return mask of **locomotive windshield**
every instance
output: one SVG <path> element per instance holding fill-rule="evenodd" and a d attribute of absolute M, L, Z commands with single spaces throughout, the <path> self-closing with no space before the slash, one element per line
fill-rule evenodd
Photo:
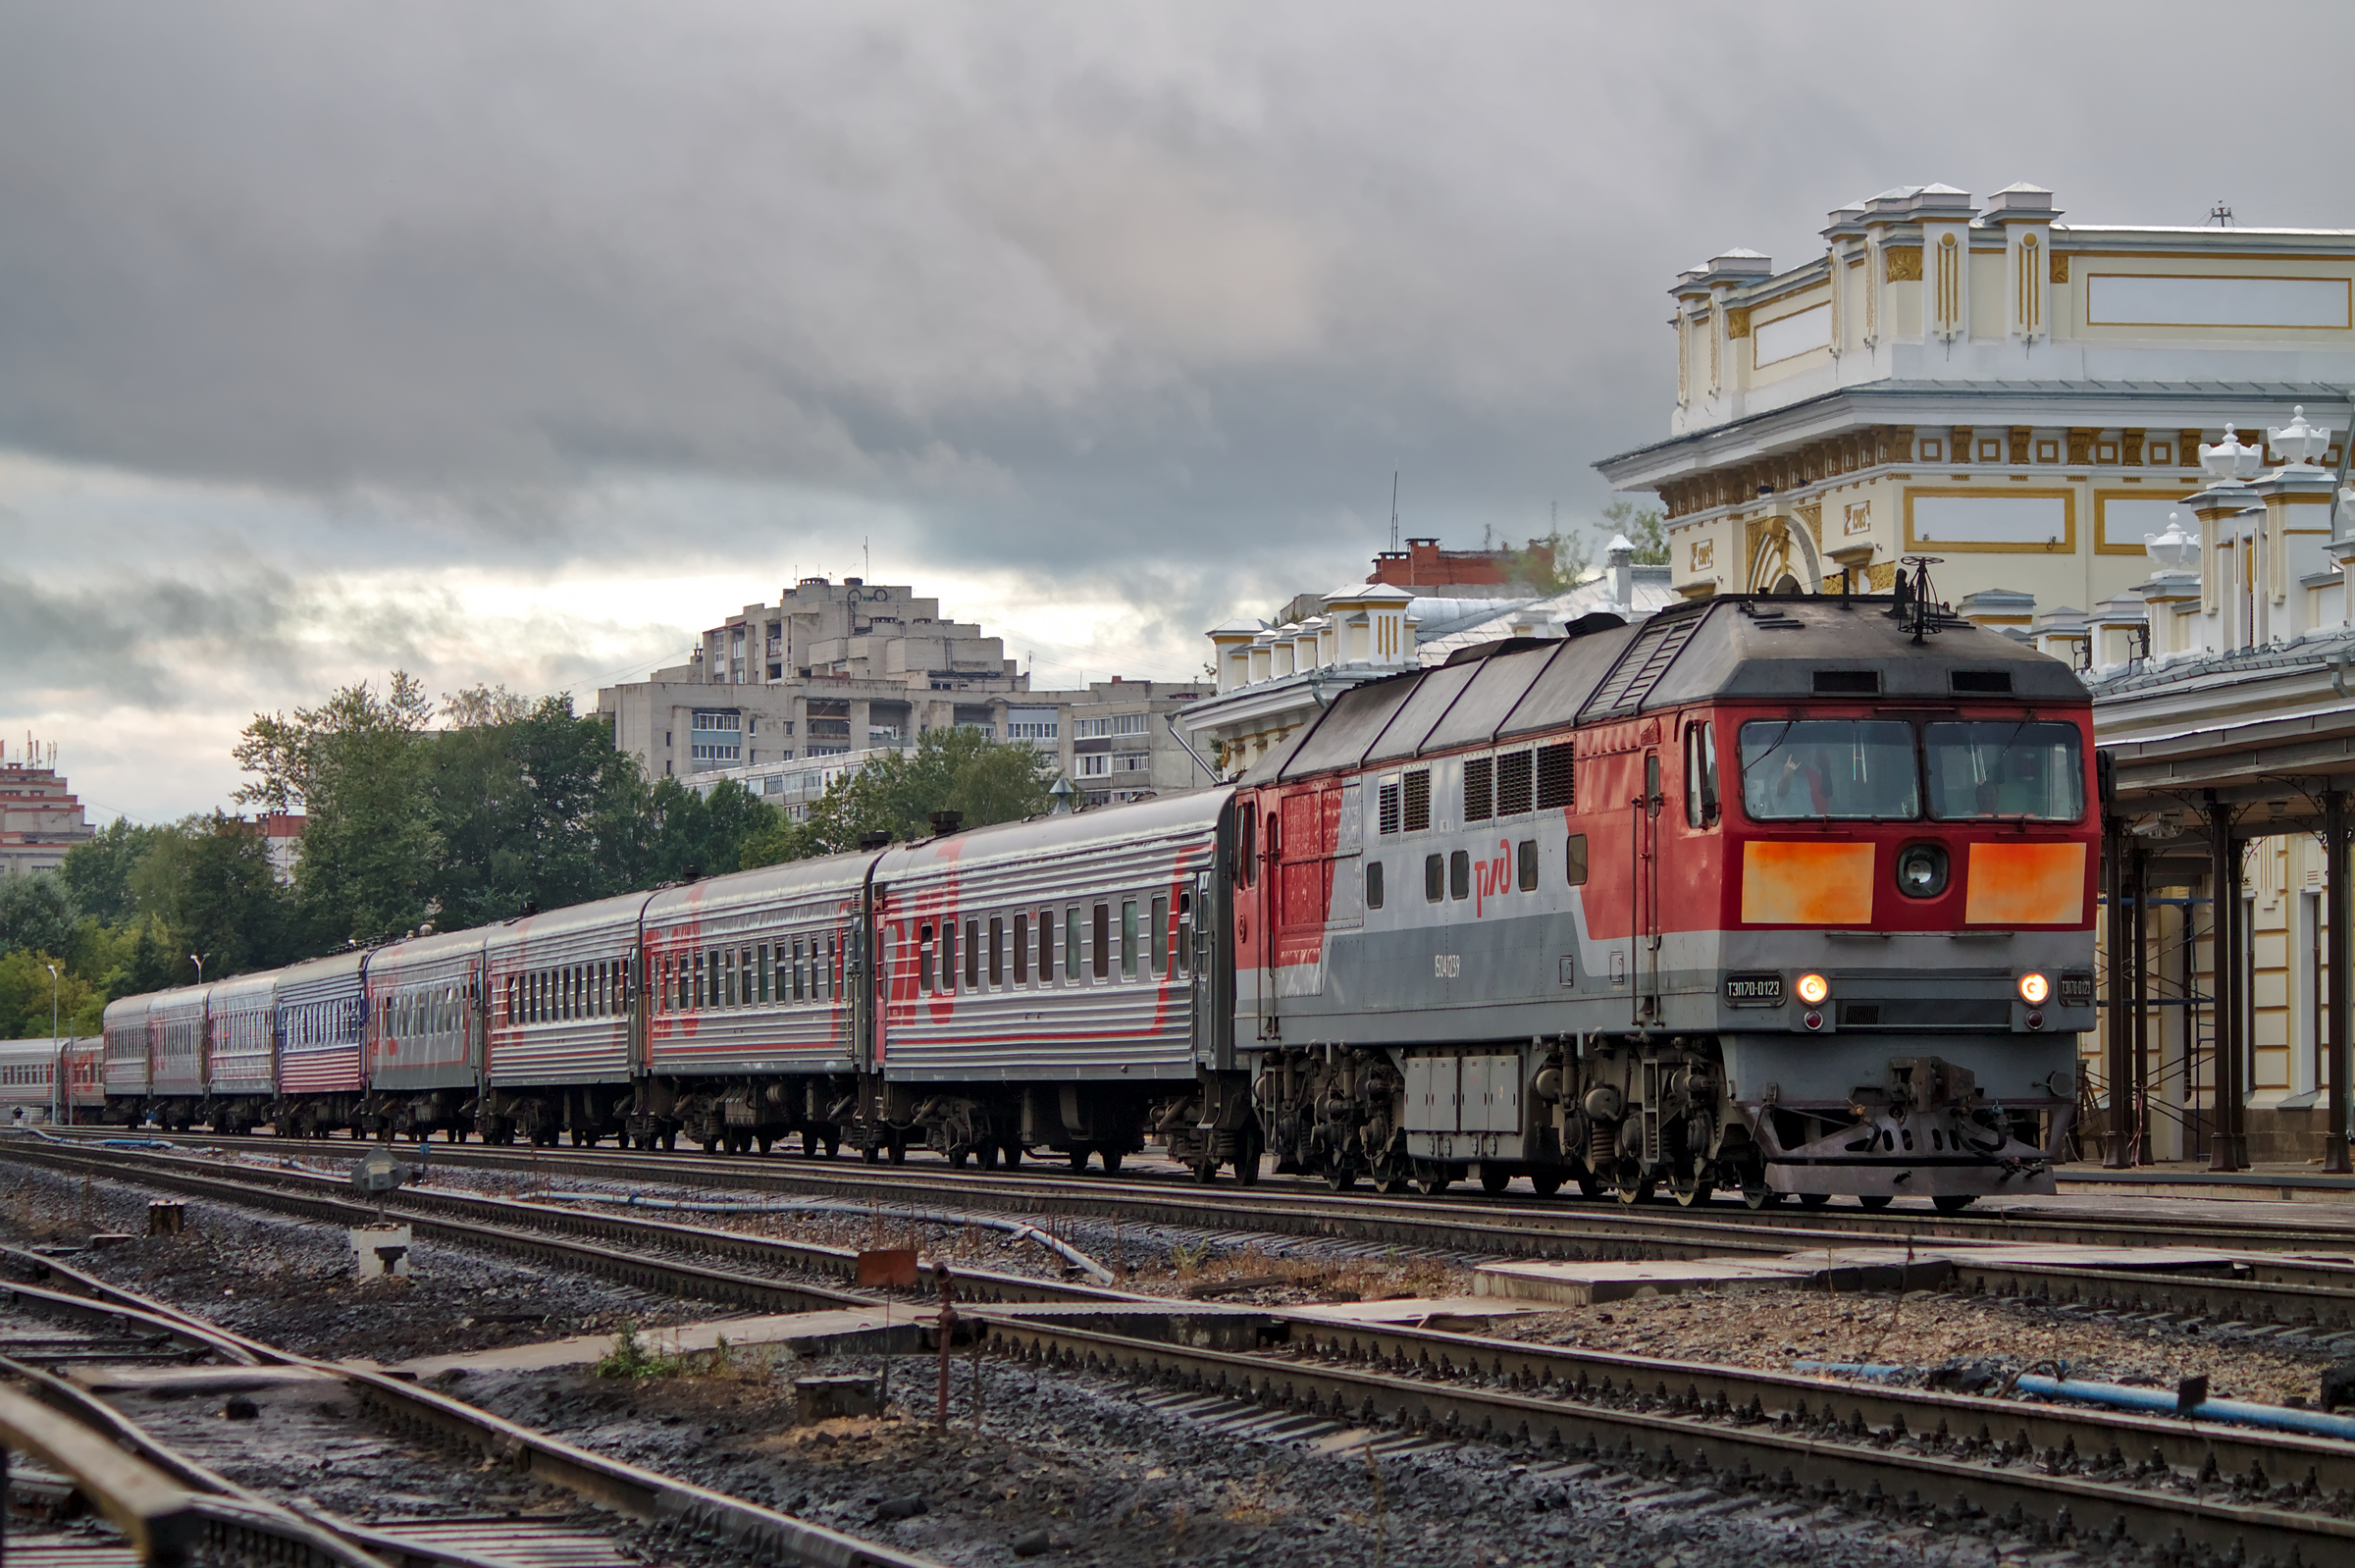
<path fill-rule="evenodd" d="M 1855 820 L 1915 819 L 1921 812 L 1911 725 L 1901 721 L 1849 719 L 1754 720 L 1743 723 L 1739 733 L 1745 810 L 1753 820 L 1842 819 Z"/>
<path fill-rule="evenodd" d="M 2000 818 L 2073 822 L 2083 815 L 2083 770 L 2079 730 L 2067 722 L 1996 721 L 1930 723 L 1924 729 L 1930 813 L 1940 821 Z"/>

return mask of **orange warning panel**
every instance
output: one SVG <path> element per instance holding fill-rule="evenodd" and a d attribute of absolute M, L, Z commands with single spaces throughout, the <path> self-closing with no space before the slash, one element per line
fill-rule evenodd
<path fill-rule="evenodd" d="M 1869 843 L 1815 841 L 1797 842 L 1752 841 L 1743 846 L 1742 918 L 1745 923 L 1869 926 L 1872 916 L 1875 847 Z"/>
<path fill-rule="evenodd" d="M 1968 847 L 1964 922 L 1979 925 L 2074 925 L 2084 921 L 2086 845 L 2079 843 L 1977 842 Z"/>

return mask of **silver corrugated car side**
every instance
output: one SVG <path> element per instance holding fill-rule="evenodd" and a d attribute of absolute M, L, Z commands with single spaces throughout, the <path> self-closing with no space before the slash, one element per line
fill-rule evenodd
<path fill-rule="evenodd" d="M 368 965 L 364 1068 L 370 1089 L 395 1091 L 475 1087 L 479 1079 L 480 1056 L 476 1015 L 481 983 L 483 932 L 467 931 L 413 938 L 376 951 Z"/>
<path fill-rule="evenodd" d="M 960 833 L 886 851 L 874 868 L 874 924 L 888 999 L 878 1030 L 882 1070 L 894 1081 L 1192 1078 L 1194 1073 L 1190 979 L 1181 970 L 1177 927 L 1192 911 L 1197 874 L 1212 869 L 1218 818 L 1229 791 L 1214 791 Z M 1051 927 L 1044 948 L 1054 973 L 1041 973 L 1041 922 Z M 953 925 L 953 962 L 944 964 L 944 935 Z"/>
<path fill-rule="evenodd" d="M 210 987 L 207 1003 L 208 1028 L 206 1084 L 212 1096 L 270 1096 L 276 1092 L 275 1035 L 277 971 L 264 971 L 236 977 Z"/>
<path fill-rule="evenodd" d="M 484 931 L 489 1006 L 487 1082 L 504 1087 L 627 1081 L 633 1068 L 632 1002 L 638 984 L 636 963 L 641 915 L 652 894 L 634 893 L 504 922 Z"/>
<path fill-rule="evenodd" d="M 104 1045 L 104 1091 L 108 1096 L 138 1097 L 146 1095 L 150 1081 L 150 1043 L 147 1027 L 147 1015 L 152 997 L 143 995 L 119 999 L 106 1005 L 101 1021 Z"/>
<path fill-rule="evenodd" d="M 361 1051 L 366 1010 L 364 975 L 371 953 L 349 952 L 289 967 L 279 972 L 277 993 L 280 1044 L 280 1092 L 287 1096 L 355 1092 L 363 1086 Z"/>
<path fill-rule="evenodd" d="M 877 857 L 864 851 L 795 862 L 716 878 L 658 893 L 646 908 L 644 946 L 650 972 L 648 1026 L 650 1070 L 661 1074 L 776 1073 L 846 1074 L 857 1071 L 853 999 L 847 981 L 861 917 L 866 872 Z"/>
<path fill-rule="evenodd" d="M 157 1097 L 199 1098 L 206 1092 L 207 987 L 184 987 L 158 993 L 151 997 L 146 1019 L 151 1060 L 148 1091 Z"/>

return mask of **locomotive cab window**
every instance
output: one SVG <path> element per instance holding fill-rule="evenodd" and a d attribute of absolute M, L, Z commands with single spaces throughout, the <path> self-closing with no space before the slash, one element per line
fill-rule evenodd
<path fill-rule="evenodd" d="M 1995 720 L 1928 723 L 1922 732 L 1929 784 L 1930 814 L 1938 820 L 2009 819 L 2074 822 L 2084 814 L 2084 775 L 2080 733 L 2074 725 L 2063 722 Z"/>
<path fill-rule="evenodd" d="M 1384 907 L 1384 865 L 1380 861 L 1369 861 L 1365 868 L 1365 902 L 1368 909 L 1380 909 Z"/>
<path fill-rule="evenodd" d="M 1852 719 L 1747 720 L 1738 732 L 1745 810 L 1753 820 L 1912 820 L 1919 816 L 1919 791 L 1911 727 L 1903 721 Z"/>
<path fill-rule="evenodd" d="M 1472 876 L 1470 853 L 1465 850 L 1455 850 L 1449 858 L 1449 896 L 1456 901 L 1471 897 Z"/>
<path fill-rule="evenodd" d="M 1536 840 L 1522 840 L 1517 847 L 1517 864 L 1518 890 L 1524 892 L 1533 892 L 1538 889 L 1540 876 L 1538 844 Z"/>
<path fill-rule="evenodd" d="M 1717 758 L 1712 723 L 1704 720 L 1692 723 L 1686 728 L 1686 812 L 1688 825 L 1697 828 L 1712 827 L 1721 815 L 1718 783 Z"/>
<path fill-rule="evenodd" d="M 1428 902 L 1437 903 L 1443 898 L 1444 861 L 1442 856 L 1437 853 L 1426 856 L 1424 867 L 1425 893 Z"/>
<path fill-rule="evenodd" d="M 1587 836 L 1583 834 L 1567 835 L 1565 851 L 1566 881 L 1569 886 L 1583 886 L 1589 879 L 1589 853 Z"/>
<path fill-rule="evenodd" d="M 1242 806 L 1238 820 L 1236 880 L 1246 887 L 1254 885 L 1257 851 L 1257 809 L 1255 803 L 1247 803 Z"/>

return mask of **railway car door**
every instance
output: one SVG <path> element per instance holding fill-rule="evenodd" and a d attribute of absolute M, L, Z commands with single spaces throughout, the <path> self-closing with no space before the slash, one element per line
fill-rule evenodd
<path fill-rule="evenodd" d="M 1647 739 L 1652 742 L 1644 752 L 1642 792 L 1634 802 L 1634 856 L 1630 891 L 1634 905 L 1631 934 L 1630 971 L 1636 975 L 1633 1020 L 1640 1023 L 1656 1019 L 1659 1015 L 1659 955 L 1662 943 L 1659 904 L 1659 822 L 1663 802 L 1660 756 L 1655 731 L 1648 726 Z"/>

